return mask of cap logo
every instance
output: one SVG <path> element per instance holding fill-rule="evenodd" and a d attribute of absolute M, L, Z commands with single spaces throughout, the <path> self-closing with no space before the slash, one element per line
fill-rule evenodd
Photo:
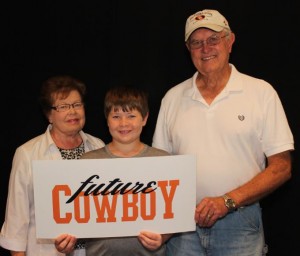
<path fill-rule="evenodd" d="M 221 30 L 226 29 L 230 30 L 227 20 L 217 11 L 208 9 L 209 10 L 203 10 L 189 16 L 186 22 L 185 31 L 185 41 L 187 41 L 189 37 L 193 32 L 194 31 L 199 28 L 206 28 L 218 32 L 223 31 Z"/>
<path fill-rule="evenodd" d="M 201 20 L 205 18 L 205 15 L 197 15 L 195 18 L 195 20 Z"/>

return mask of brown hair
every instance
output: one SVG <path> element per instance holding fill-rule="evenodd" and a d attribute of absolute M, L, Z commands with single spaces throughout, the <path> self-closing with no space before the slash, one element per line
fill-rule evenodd
<path fill-rule="evenodd" d="M 138 88 L 121 86 L 122 87 L 116 87 L 109 90 L 106 94 L 104 102 L 104 114 L 107 119 L 108 115 L 112 109 L 116 110 L 120 108 L 124 111 L 127 112 L 131 110 L 135 109 L 140 112 L 144 119 L 147 115 L 149 111 L 148 100 L 148 95 L 143 91 L 139 89 Z"/>
<path fill-rule="evenodd" d="M 64 98 L 68 97 L 71 91 L 76 91 L 80 94 L 82 102 L 84 99 L 84 97 L 86 93 L 86 87 L 84 83 L 77 79 L 67 75 L 62 75 L 64 76 L 55 76 L 48 79 L 43 83 L 41 88 L 39 100 L 43 112 L 46 116 L 47 117 L 55 100 L 59 97 Z"/>

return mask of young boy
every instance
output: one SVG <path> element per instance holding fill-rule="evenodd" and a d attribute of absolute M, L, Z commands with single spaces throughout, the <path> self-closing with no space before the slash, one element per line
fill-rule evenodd
<path fill-rule="evenodd" d="M 99 159 L 103 158 L 136 157 L 166 156 L 170 153 L 147 145 L 140 141 L 140 137 L 143 127 L 146 125 L 149 113 L 148 102 L 145 92 L 131 87 L 117 87 L 108 91 L 105 97 L 104 106 L 104 113 L 107 120 L 109 131 L 112 137 L 112 141 L 100 149 L 91 151 L 83 155 L 81 159 Z M 165 255 L 165 243 L 171 235 L 169 234 L 160 234 L 142 231 L 137 237 L 122 237 L 104 238 L 88 239 L 86 242 L 86 256 L 106 256 L 110 255 L 121 256 L 126 256 L 139 255 L 146 256 L 150 255 L 161 256 Z M 76 239 L 72 236 L 68 235 L 61 235 L 56 241 L 58 250 L 62 252 L 70 252 Z"/>

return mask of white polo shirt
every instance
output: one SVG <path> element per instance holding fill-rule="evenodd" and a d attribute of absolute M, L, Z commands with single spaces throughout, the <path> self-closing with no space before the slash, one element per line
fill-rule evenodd
<path fill-rule="evenodd" d="M 196 72 L 193 77 L 179 84 L 168 91 L 162 100 L 153 140 L 153 146 L 167 151 L 172 154 L 191 154 L 197 156 L 197 203 L 205 196 L 219 196 L 245 183 L 265 168 L 265 157 L 284 151 L 294 149 L 293 136 L 290 129 L 280 100 L 274 88 L 267 82 L 241 73 L 231 64 L 232 71 L 228 83 L 224 89 L 214 100 L 210 106 L 206 103 L 197 88 L 195 81 L 198 73 Z"/>

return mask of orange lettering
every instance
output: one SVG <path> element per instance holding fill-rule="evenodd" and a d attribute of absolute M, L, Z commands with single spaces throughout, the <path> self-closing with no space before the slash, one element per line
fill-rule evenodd
<path fill-rule="evenodd" d="M 59 195 L 60 191 L 64 191 L 66 196 L 71 195 L 71 191 L 67 185 L 57 185 L 53 188 L 52 193 L 52 199 L 53 197 L 52 203 L 53 213 L 53 217 L 56 223 L 70 223 L 72 216 L 72 214 L 71 213 L 67 213 L 66 212 L 65 217 L 61 217 L 60 214 L 60 202 Z"/>
<path fill-rule="evenodd" d="M 123 214 L 122 221 L 135 221 L 138 217 L 138 208 L 137 204 L 138 200 L 138 194 L 132 194 L 130 191 L 128 194 L 124 194 L 122 198 L 123 200 Z M 132 216 L 129 216 L 129 208 L 133 209 L 132 210 Z M 132 199 L 130 203 L 129 199 L 129 197 L 130 195 Z"/>
<path fill-rule="evenodd" d="M 117 199 L 118 195 L 117 194 L 113 196 L 112 197 L 112 202 L 110 205 L 109 199 L 109 195 L 102 196 L 101 195 L 95 196 L 93 196 L 94 201 L 96 210 L 97 212 L 97 216 L 98 216 L 96 220 L 97 223 L 102 222 L 116 222 L 116 218 L 115 215 L 116 211 Z M 108 216 L 105 220 L 104 214 L 105 216 L 104 211 L 106 210 Z M 99 202 L 100 196 L 102 200 L 101 208 Z"/>
<path fill-rule="evenodd" d="M 156 215 L 156 192 L 154 191 L 150 192 L 152 193 L 146 194 L 144 193 L 140 194 L 140 198 L 141 202 L 140 204 L 141 210 L 141 216 L 143 220 L 153 220 Z M 147 216 L 147 210 L 146 212 L 147 206 L 147 197 L 150 197 L 150 212 Z"/>
<path fill-rule="evenodd" d="M 80 192 L 76 198 L 75 197 L 74 204 L 74 212 L 75 218 L 78 223 L 86 223 L 89 221 L 90 217 L 90 203 L 89 198 L 88 196 L 84 196 L 84 192 Z M 80 199 L 84 200 L 83 201 L 84 208 L 83 209 L 84 216 L 82 217 L 81 218 L 80 207 Z"/>
<path fill-rule="evenodd" d="M 172 203 L 176 189 L 179 184 L 179 180 L 170 180 L 169 183 L 170 187 L 171 186 L 169 195 L 168 196 L 167 189 L 168 181 L 159 181 L 157 182 L 162 192 L 163 197 L 165 202 L 165 210 L 164 217 L 165 219 L 169 219 L 174 217 L 174 213 L 172 211 Z"/>

